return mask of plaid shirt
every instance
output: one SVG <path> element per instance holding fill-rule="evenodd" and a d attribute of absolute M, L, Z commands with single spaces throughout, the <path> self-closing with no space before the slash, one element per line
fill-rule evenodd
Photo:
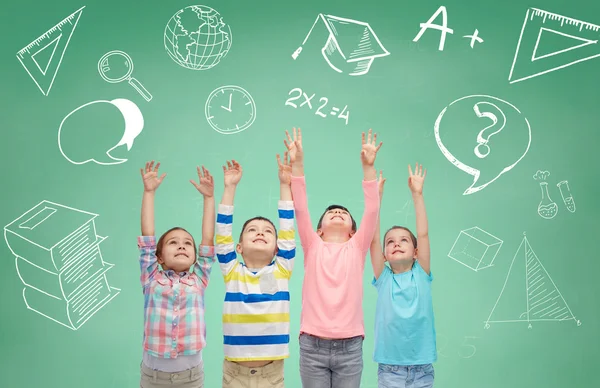
<path fill-rule="evenodd" d="M 156 238 L 152 236 L 138 236 L 138 245 L 140 252 L 141 283 L 143 287 L 144 299 L 144 338 L 143 342 L 144 350 L 154 356 L 164 358 L 175 358 L 179 355 L 191 355 L 199 353 L 205 346 L 206 328 L 204 318 L 204 295 L 215 259 L 213 246 L 199 246 L 197 259 L 192 272 L 176 273 L 172 270 L 164 271 L 160 268 L 156 258 Z"/>

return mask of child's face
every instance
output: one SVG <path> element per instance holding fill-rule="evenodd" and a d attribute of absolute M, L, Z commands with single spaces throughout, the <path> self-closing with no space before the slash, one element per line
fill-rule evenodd
<path fill-rule="evenodd" d="M 387 233 L 384 242 L 384 254 L 387 261 L 391 263 L 396 263 L 412 261 L 417 258 L 417 250 L 414 246 L 409 232 L 403 229 L 397 228 L 399 229 L 393 229 Z"/>
<path fill-rule="evenodd" d="M 346 210 L 338 208 L 330 210 L 326 212 L 322 220 L 321 227 L 317 232 L 321 237 L 325 232 L 334 230 L 346 232 L 350 236 L 354 235 L 353 234 L 352 227 L 352 220 L 350 214 Z"/>
<path fill-rule="evenodd" d="M 269 262 L 272 260 L 277 248 L 277 238 L 275 230 L 269 221 L 262 220 L 251 220 L 246 226 L 242 234 L 241 242 L 237 246 L 237 250 L 239 254 L 254 258 L 263 258 Z"/>
<path fill-rule="evenodd" d="M 164 270 L 168 270 L 170 269 L 179 272 L 187 271 L 195 263 L 195 249 L 193 240 L 190 234 L 182 230 L 173 230 L 165 236 L 162 248 L 161 257 L 157 257 L 158 264 L 161 264 Z"/>

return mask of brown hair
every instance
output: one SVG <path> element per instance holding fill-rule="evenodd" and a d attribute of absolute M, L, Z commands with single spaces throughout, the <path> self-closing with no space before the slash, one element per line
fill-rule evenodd
<path fill-rule="evenodd" d="M 408 232 L 411 238 L 414 248 L 417 248 L 417 240 L 414 234 L 408 228 L 401 226 L 399 226 L 395 225 L 388 229 L 384 235 L 383 241 L 383 245 L 381 246 L 385 247 L 385 241 L 387 234 L 391 231 L 396 229 L 400 229 L 404 230 Z"/>
<path fill-rule="evenodd" d="M 185 229 L 181 227 L 173 227 L 162 234 L 157 243 L 156 249 L 156 253 L 155 253 L 157 257 L 160 257 L 162 253 L 162 249 L 164 244 L 164 240 L 167 235 L 171 232 L 175 230 L 181 230 L 189 234 L 192 239 L 192 240 L 194 247 L 194 258 L 197 254 L 197 249 L 195 241 L 192 235 Z"/>
<path fill-rule="evenodd" d="M 352 223 L 352 231 L 356 233 L 356 223 L 349 210 L 345 207 L 340 205 L 335 205 L 335 204 L 327 207 L 321 216 L 319 220 L 317 225 L 317 229 L 321 229 L 323 219 L 326 213 L 331 210 L 337 209 L 341 209 L 345 211 L 350 215 Z"/>
<path fill-rule="evenodd" d="M 265 221 L 269 223 L 273 226 L 275 232 L 275 236 L 277 240 L 277 229 L 271 220 L 267 218 L 261 216 L 257 216 L 247 220 L 243 225 L 242 229 L 240 233 L 239 242 L 241 243 L 243 239 L 243 233 L 245 230 L 247 226 L 251 221 L 258 220 Z"/>

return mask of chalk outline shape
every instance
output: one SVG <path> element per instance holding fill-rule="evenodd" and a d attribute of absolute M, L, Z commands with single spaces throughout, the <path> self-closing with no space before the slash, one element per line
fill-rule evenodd
<path fill-rule="evenodd" d="M 65 116 L 59 125 L 58 136 L 57 135 L 59 150 L 65 159 L 67 159 L 71 164 L 80 165 L 90 162 L 94 162 L 100 165 L 113 165 L 125 163 L 129 160 L 127 159 L 116 158 L 110 155 L 110 152 L 124 144 L 123 141 L 123 136 L 118 143 L 104 153 L 111 159 L 116 161 L 113 163 L 96 161 L 98 160 L 91 158 L 80 162 L 76 162 L 72 160 L 62 151 L 61 138 L 62 127 L 64 123 L 72 114 L 89 105 L 97 103 L 109 103 L 119 109 L 120 112 L 123 116 L 126 125 L 124 135 L 127 133 L 127 119 L 119 105 L 114 103 L 114 101 L 121 100 L 127 101 L 137 108 L 137 112 L 142 117 L 142 127 L 139 133 L 132 139 L 132 144 L 135 139 L 143 130 L 144 123 L 142 114 L 137 105 L 133 101 L 126 99 L 115 99 L 111 100 L 97 100 L 89 102 L 78 107 Z M 128 151 L 131 148 L 128 143 Z"/>
<path fill-rule="evenodd" d="M 550 172 L 546 170 L 537 170 L 533 177 L 534 180 L 539 181 L 540 188 L 542 193 L 542 200 L 546 197 L 552 203 L 556 204 L 551 198 L 547 189 L 548 185 L 546 179 L 550 176 Z M 538 203 L 537 212 L 539 216 L 545 219 L 552 219 L 557 215 L 558 211 L 558 206 L 556 206 L 556 210 L 554 214 L 550 217 L 546 217 L 539 213 L 539 205 Z"/>
<path fill-rule="evenodd" d="M 218 87 L 211 92 L 208 97 L 205 104 L 205 117 L 207 121 L 212 128 L 219 133 L 223 134 L 228 135 L 239 133 L 249 128 L 254 122 L 256 118 L 257 112 L 256 105 L 254 100 L 250 94 L 243 88 L 239 86 L 233 85 L 226 85 Z M 217 127 L 211 120 L 215 116 L 209 116 L 209 110 L 210 102 L 217 94 L 220 90 L 224 94 L 226 88 L 234 89 L 232 90 L 239 92 L 243 95 L 248 98 L 249 102 L 244 105 L 251 105 L 252 111 L 251 113 L 252 117 L 250 120 L 240 127 L 236 124 L 236 131 L 226 131 L 222 129 Z"/>
<path fill-rule="evenodd" d="M 91 222 L 100 215 L 60 204 L 46 200 L 42 200 L 12 221 L 4 227 L 4 235 L 5 241 L 15 258 L 15 263 L 16 271 L 22 283 L 27 286 L 22 290 L 23 300 L 27 309 L 35 312 L 63 326 L 75 331 L 82 327 L 87 321 L 120 293 L 121 289 L 109 285 L 111 291 L 111 295 L 93 309 L 77 327 L 67 325 L 33 308 L 28 304 L 25 296 L 25 292 L 28 287 L 55 299 L 62 300 L 44 291 L 25 282 L 20 273 L 17 263 L 19 259 L 23 260 L 36 268 L 57 276 L 58 274 L 32 263 L 14 252 L 11 246 L 8 242 L 7 233 L 16 234 L 8 228 L 30 211 L 40 205 L 44 204 L 44 208 L 40 210 L 27 219 L 22 221 L 22 225 L 46 209 L 55 210 L 28 230 L 33 229 L 57 211 L 57 210 L 46 205 L 53 205 L 93 216 L 88 222 Z M 109 236 L 103 236 L 95 235 L 99 239 L 81 254 L 93 249 L 98 248 L 98 254 L 104 268 L 100 272 L 106 273 L 116 265 L 106 262 L 103 258 L 98 245 L 105 240 Z M 36 243 L 21 235 L 16 236 L 41 249 L 49 252 L 64 241 L 77 232 L 77 229 L 49 248 L 44 247 Z M 72 323 L 69 309 L 67 308 L 67 315 Z M 61 291 L 64 297 L 64 293 L 61 282 L 59 283 Z M 63 299 L 66 308 L 69 302 L 64 298 Z"/>
<path fill-rule="evenodd" d="M 550 196 L 547 187 L 548 189 L 548 183 L 544 181 L 540 182 L 539 181 L 540 190 L 541 188 L 543 198 L 547 198 L 548 201 L 555 204 L 556 206 L 556 210 L 552 216 L 548 217 L 542 215 L 539 210 L 539 203 L 538 205 L 537 212 L 539 216 L 545 219 L 553 219 L 558 213 L 558 206 L 555 201 L 552 200 Z"/>
<path fill-rule="evenodd" d="M 409 199 L 407 200 L 406 200 L 402 208 L 395 211 L 395 213 L 400 214 L 406 212 L 405 216 L 404 214 L 405 220 L 404 224 L 408 226 L 408 223 L 412 221 L 415 216 L 415 212 L 414 207 L 413 200 Z M 408 219 L 410 218 L 411 220 Z"/>
<path fill-rule="evenodd" d="M 543 17 L 542 24 L 545 23 L 548 17 L 553 21 L 561 20 L 561 27 L 566 23 L 571 25 L 579 26 L 581 32 L 584 26 L 589 30 L 596 32 L 600 31 L 600 26 L 590 23 L 560 15 L 536 8 L 530 7 L 526 12 L 525 17 L 510 70 L 508 79 L 510 84 L 522 81 L 542 75 L 547 73 L 565 68 L 577 63 L 589 60 L 600 56 L 600 53 L 584 58 L 579 59 L 568 63 L 527 76 L 518 79 L 512 80 L 513 73 L 521 46 L 521 41 L 527 25 L 528 21 L 533 21 L 534 17 Z M 532 54 L 532 62 L 536 60 L 542 59 L 589 45 L 597 43 L 598 41 L 587 40 L 587 43 L 582 44 L 566 49 L 539 57 L 535 57 L 537 49 L 542 33 L 542 26 L 540 29 Z M 551 29 L 545 29 L 555 33 L 580 40 L 584 40 L 585 38 L 576 37 L 571 35 L 562 33 Z"/>
<path fill-rule="evenodd" d="M 170 58 L 180 66 L 186 69 L 195 70 L 209 70 L 219 64 L 221 60 L 226 56 L 231 49 L 233 42 L 232 34 L 230 24 L 223 22 L 223 18 L 217 10 L 209 6 L 203 5 L 193 5 L 191 6 L 185 7 L 176 12 L 169 20 L 166 25 L 163 35 L 164 35 L 164 47 Z M 222 23 L 227 27 L 227 31 L 222 31 L 228 38 L 229 44 L 227 48 L 221 52 L 219 62 L 207 68 L 190 68 L 181 63 L 185 63 L 185 59 L 182 60 L 176 56 L 172 55 L 167 46 L 167 39 L 171 45 L 171 47 L 176 53 L 175 46 L 175 40 L 176 32 L 169 29 L 169 22 L 173 19 L 175 19 L 183 12 L 188 8 L 195 12 L 196 8 L 200 13 L 204 12 L 201 7 L 205 7 L 210 9 L 218 15 L 220 23 Z M 189 43 L 186 47 L 195 43 L 197 54 L 198 42 L 194 41 L 194 43 Z M 173 40 L 168 40 L 168 31 L 173 38 Z M 211 52 L 207 55 L 202 56 L 210 56 L 215 45 L 212 45 Z M 181 26 L 184 31 L 190 33 Z M 201 21 L 199 14 L 198 17 Z M 188 52 L 188 58 L 189 56 L 189 50 Z M 195 53 L 194 56 L 198 56 Z"/>
<path fill-rule="evenodd" d="M 529 150 L 531 143 L 531 128 L 527 119 L 520 110 L 510 103 L 499 98 L 488 95 L 469 95 L 456 100 L 452 102 L 444 108 L 437 118 L 434 127 L 434 133 L 437 145 L 448 160 L 457 167 L 468 174 L 473 176 L 473 184 L 463 192 L 463 195 L 468 195 L 474 193 L 483 189 L 493 182 L 506 172 L 510 171 L 514 167 L 523 159 Z M 442 144 L 439 134 L 439 125 L 444 114 L 451 105 L 460 101 L 472 97 L 480 97 L 489 98 L 503 102 L 510 106 L 523 116 L 528 128 L 529 136 L 529 140 L 527 148 L 521 157 L 511 165 L 506 167 L 492 180 L 473 189 L 473 186 L 477 181 L 480 175 L 480 171 L 461 162 Z"/>
<path fill-rule="evenodd" d="M 113 50 L 103 55 L 98 62 L 98 71 L 102 79 L 110 83 L 119 83 L 126 80 L 147 102 L 151 101 L 153 97 L 149 91 L 142 85 L 142 83 L 132 76 L 134 67 L 132 58 L 126 53 L 120 50 Z M 128 70 L 125 76 L 115 79 L 107 77 L 103 69 L 111 70 L 108 64 L 108 58 L 115 55 L 119 55 L 123 56 L 128 64 Z"/>
<path fill-rule="evenodd" d="M 459 263 L 472 270 L 476 272 L 494 266 L 494 261 L 504 242 L 504 241 L 477 226 L 469 228 L 460 231 L 451 248 L 447 256 Z M 492 246 L 499 245 L 497 250 L 489 264 L 483 267 L 480 267 L 479 264 L 481 264 L 482 259 L 479 259 L 477 268 L 474 268 L 463 262 L 451 256 L 451 255 L 458 240 L 463 232 L 471 239 L 476 241 L 486 246 L 487 246 L 486 251 Z M 499 242 L 490 245 L 465 232 L 475 229 L 481 232 L 490 236 L 499 241 Z M 464 250 L 459 253 L 464 253 L 466 254 Z"/>
<path fill-rule="evenodd" d="M 484 323 L 484 328 L 489 329 L 491 323 L 509 323 L 528 322 L 528 328 L 532 328 L 531 322 L 550 322 L 559 322 L 571 320 L 575 321 L 578 327 L 581 325 L 581 321 L 576 318 L 572 312 L 563 296 L 558 288 L 532 248 L 524 231 L 522 241 L 517 249 L 510 266 L 504 283 L 499 295 L 492 309 L 488 318 Z M 559 319 L 545 319 L 539 318 L 531 319 L 530 316 L 531 309 L 529 304 L 530 300 L 529 283 L 529 266 L 531 266 L 527 261 L 536 261 L 552 284 L 553 289 L 557 292 L 569 313 L 571 317 Z M 490 320 L 500 300 L 508 282 L 515 261 L 524 243 L 525 245 L 523 251 L 524 255 L 525 273 L 525 298 L 527 302 L 527 311 L 521 314 L 521 316 L 525 314 L 527 318 L 526 319 L 522 319 L 502 320 Z M 532 253 L 533 259 L 528 260 L 528 256 L 527 247 L 529 247 L 529 252 Z M 532 287 L 535 285 L 532 281 Z M 533 291 L 537 291 L 536 287 Z"/>
<path fill-rule="evenodd" d="M 564 180 L 558 183 L 557 184 L 557 188 L 558 187 L 565 206 L 569 212 L 574 213 L 576 210 L 576 206 L 574 201 L 573 196 L 571 193 L 569 185 L 567 180 Z M 567 198 L 571 198 L 573 202 L 572 203 L 573 210 L 571 210 L 571 209 L 567 203 Z M 566 198 L 565 199 L 565 194 L 563 192 L 563 186 L 565 186 L 569 194 L 570 195 Z"/>
<path fill-rule="evenodd" d="M 351 76 L 356 76 L 368 73 L 375 58 L 383 57 L 391 54 L 383 45 L 372 28 L 369 23 L 346 18 L 339 17 L 328 14 L 319 13 L 312 26 L 301 45 L 292 55 L 293 60 L 297 59 L 302 50 L 302 46 L 306 43 L 316 24 L 319 19 L 323 20 L 329 34 L 325 44 L 321 49 L 321 53 L 328 64 L 331 68 L 339 73 L 343 73 L 343 70 L 339 69 L 331 62 L 326 54 L 332 43 L 344 60 L 348 63 L 367 61 L 368 65 L 361 71 L 347 74 Z M 333 30 L 326 18 L 338 21 L 342 23 L 359 25 L 366 28 L 375 40 L 380 48 L 382 49 L 383 53 L 366 56 L 353 59 L 347 59 L 336 38 L 338 32 Z M 367 47 L 371 47 L 370 43 Z"/>
<path fill-rule="evenodd" d="M 531 62 L 546 58 L 566 52 L 589 45 L 597 43 L 599 41 L 595 40 L 595 41 L 568 34 L 553 30 L 548 28 L 540 27 L 540 29 L 533 52 Z M 584 43 L 561 50 L 540 56 L 536 56 L 538 48 L 539 43 L 541 39 L 543 31 L 547 31 L 576 40 L 583 41 Z"/>
<path fill-rule="evenodd" d="M 65 53 L 85 6 L 83 6 L 50 29 L 19 51 L 17 53 L 17 58 L 38 87 L 44 96 L 48 96 L 52 87 Z M 63 34 L 60 28 L 61 26 L 71 22 L 77 13 L 77 16 L 63 49 L 59 60 L 47 90 L 45 92 L 36 78 L 27 67 L 23 61 L 24 53 L 27 53 L 33 62 L 35 63 L 43 77 L 46 78 L 46 73 L 53 59 Z M 57 41 L 47 65 L 43 71 L 34 57 L 43 51 L 55 41 Z M 39 43 L 50 38 L 55 31 L 60 31 L 60 35 L 52 40 L 47 44 L 33 54 L 30 54 L 29 50 L 34 46 L 39 46 Z"/>

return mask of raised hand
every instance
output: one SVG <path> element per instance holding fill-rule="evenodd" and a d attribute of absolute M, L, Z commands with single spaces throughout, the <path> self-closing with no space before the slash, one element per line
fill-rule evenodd
<path fill-rule="evenodd" d="M 293 140 L 292 138 L 287 130 L 286 131 L 287 140 L 284 138 L 284 143 L 289 153 L 290 163 L 303 162 L 302 136 L 300 127 L 296 133 L 296 128 L 293 128 Z"/>
<path fill-rule="evenodd" d="M 278 166 L 278 173 L 279 179 L 281 184 L 290 185 L 291 183 L 291 175 L 292 171 L 291 162 L 288 158 L 288 154 L 287 150 L 284 154 L 284 159 L 282 164 L 280 154 L 276 154 Z"/>
<path fill-rule="evenodd" d="M 207 169 L 203 165 L 202 168 L 197 167 L 197 172 L 199 180 L 199 183 L 197 183 L 193 180 L 189 180 L 203 196 L 208 198 L 214 196 L 214 182 L 213 177 Z"/>
<path fill-rule="evenodd" d="M 224 182 L 225 186 L 236 186 L 239 182 L 242 176 L 242 168 L 240 164 L 234 160 L 230 160 L 232 161 L 227 161 L 227 166 L 223 166 L 224 176 Z"/>
<path fill-rule="evenodd" d="M 153 192 L 159 187 L 167 173 L 163 173 L 159 178 L 158 175 L 158 170 L 160 165 L 159 161 L 155 166 L 154 161 L 147 162 L 144 169 L 140 169 L 141 174 L 143 179 L 144 189 L 145 192 Z"/>
<path fill-rule="evenodd" d="M 382 200 L 384 190 L 384 186 L 386 179 L 387 178 L 383 178 L 381 169 L 380 172 L 378 180 L 378 186 L 380 201 Z"/>
<path fill-rule="evenodd" d="M 422 194 L 423 191 L 424 181 L 426 174 L 426 169 L 424 170 L 422 165 L 417 164 L 416 162 L 414 174 L 410 165 L 408 165 L 408 170 L 409 174 L 408 181 L 408 185 L 410 189 L 413 194 Z"/>
<path fill-rule="evenodd" d="M 377 146 L 376 144 L 377 134 L 372 136 L 372 129 L 369 129 L 367 138 L 365 141 L 365 132 L 362 133 L 362 141 L 361 160 L 364 165 L 373 166 L 377 153 L 382 146 L 382 142 Z"/>

